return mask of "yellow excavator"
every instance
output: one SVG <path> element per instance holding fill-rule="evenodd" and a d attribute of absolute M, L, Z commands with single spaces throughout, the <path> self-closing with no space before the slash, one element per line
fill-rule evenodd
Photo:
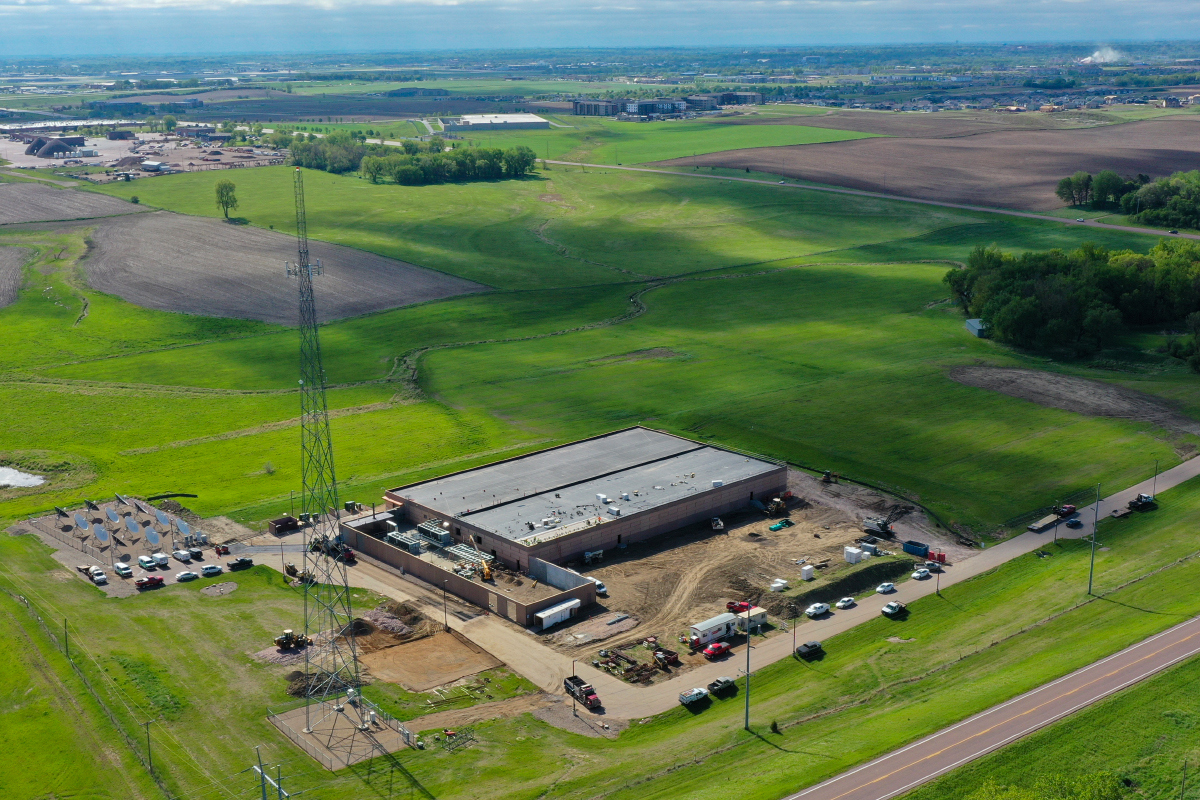
<path fill-rule="evenodd" d="M 476 543 L 473 536 L 471 540 L 476 551 L 480 556 L 480 569 L 482 581 L 491 581 L 493 577 L 492 571 L 488 562 L 483 557 L 477 542 Z"/>
<path fill-rule="evenodd" d="M 279 636 L 274 639 L 275 645 L 282 649 L 296 649 L 308 646 L 313 643 L 311 638 L 303 634 L 297 634 L 292 629 L 287 629 Z"/>

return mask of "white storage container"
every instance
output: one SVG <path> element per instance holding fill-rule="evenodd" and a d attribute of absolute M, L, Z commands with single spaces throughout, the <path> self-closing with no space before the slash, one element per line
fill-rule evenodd
<path fill-rule="evenodd" d="M 856 564 L 860 562 L 862 557 L 862 551 L 855 547 L 846 546 L 844 549 L 844 557 L 846 562 L 852 564 Z"/>
<path fill-rule="evenodd" d="M 807 581 L 815 580 L 815 569 L 813 565 L 804 565 L 801 569 L 801 579 Z"/>

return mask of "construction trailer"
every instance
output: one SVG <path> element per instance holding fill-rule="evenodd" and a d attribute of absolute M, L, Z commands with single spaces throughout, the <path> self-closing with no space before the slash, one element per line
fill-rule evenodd
<path fill-rule="evenodd" d="M 737 633 L 740 629 L 739 615 L 727 612 L 691 626 L 688 637 L 689 645 L 694 649 Z"/>
<path fill-rule="evenodd" d="M 541 630 L 544 630 L 569 619 L 577 615 L 581 607 L 581 601 L 577 599 L 573 599 L 552 607 L 535 613 L 534 616 Z"/>
<path fill-rule="evenodd" d="M 759 607 L 755 606 L 746 611 L 737 613 L 738 625 L 739 630 L 746 631 L 748 625 L 751 632 L 767 624 L 767 611 Z"/>

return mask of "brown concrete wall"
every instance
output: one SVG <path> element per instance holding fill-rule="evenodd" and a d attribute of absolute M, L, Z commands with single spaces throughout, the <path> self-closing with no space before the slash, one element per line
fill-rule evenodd
<path fill-rule="evenodd" d="M 450 593 L 475 605 L 527 627 L 535 622 L 533 615 L 537 612 L 572 599 L 579 599 L 584 608 L 596 602 L 595 584 L 590 583 L 527 605 L 507 597 L 497 587 L 469 580 L 421 559 L 387 542 L 347 526 L 342 526 L 341 531 L 347 544 L 362 555 L 401 570 L 418 578 L 438 589 L 444 586 Z"/>

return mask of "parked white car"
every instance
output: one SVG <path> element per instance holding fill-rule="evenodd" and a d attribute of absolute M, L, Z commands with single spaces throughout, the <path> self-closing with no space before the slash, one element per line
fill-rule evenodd
<path fill-rule="evenodd" d="M 188 563 L 191 561 L 191 554 L 186 550 L 177 550 L 172 553 L 174 558 L 181 562 Z"/>
<path fill-rule="evenodd" d="M 196 572 L 188 571 L 182 571 L 177 573 L 175 577 L 178 582 L 188 581 L 197 579 L 199 577 Z"/>
<path fill-rule="evenodd" d="M 161 567 L 165 567 L 169 565 L 169 557 L 164 553 L 158 552 L 151 555 L 156 565 Z"/>
<path fill-rule="evenodd" d="M 131 577 L 133 573 L 132 569 L 128 564 L 121 562 L 114 563 L 113 569 L 116 574 L 121 577 Z"/>
<path fill-rule="evenodd" d="M 583 576 L 595 585 L 597 594 L 602 595 L 607 595 L 607 589 L 604 583 L 595 577 L 587 576 Z"/>
<path fill-rule="evenodd" d="M 890 593 L 895 591 L 895 587 L 893 583 L 889 582 L 886 582 L 879 585 L 876 590 L 877 593 L 885 594 Z"/>
<path fill-rule="evenodd" d="M 138 556 L 137 562 L 141 568 L 147 570 L 154 569 L 156 565 L 154 559 L 149 556 L 141 555 L 143 556 Z"/>
<path fill-rule="evenodd" d="M 929 570 L 924 568 L 920 568 L 912 573 L 912 578 L 918 580 L 923 580 L 929 578 L 931 574 Z"/>
<path fill-rule="evenodd" d="M 846 609 L 851 607 L 855 605 L 855 599 L 852 597 L 844 597 L 837 601 L 836 606 L 839 609 Z"/>
<path fill-rule="evenodd" d="M 88 575 L 94 584 L 100 585 L 107 583 L 107 577 L 103 570 L 99 567 L 94 566 L 89 569 Z"/>
<path fill-rule="evenodd" d="M 222 574 L 222 567 L 217 564 L 206 564 L 201 567 L 201 574 L 205 576 L 213 576 Z"/>
<path fill-rule="evenodd" d="M 808 617 L 813 618 L 820 616 L 829 612 L 831 607 L 825 603 L 814 603 L 805 610 L 805 613 Z"/>

